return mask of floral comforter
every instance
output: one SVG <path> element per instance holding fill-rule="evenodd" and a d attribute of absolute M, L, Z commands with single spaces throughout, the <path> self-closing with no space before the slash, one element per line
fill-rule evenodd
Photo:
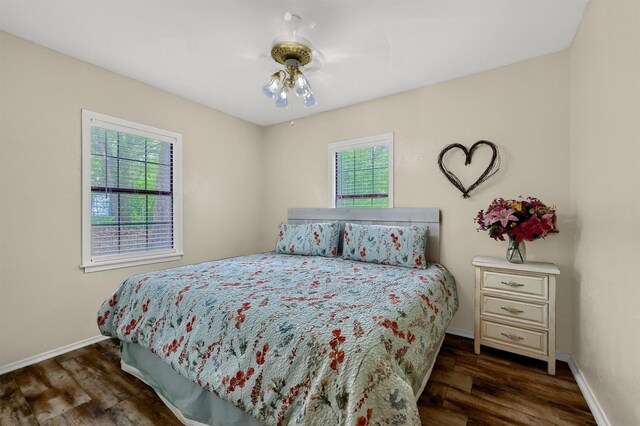
<path fill-rule="evenodd" d="M 156 354 L 180 374 L 268 424 L 293 424 L 318 425 L 420 424 L 416 403 L 416 397 L 443 335 L 458 305 L 454 278 L 444 267 L 431 263 L 427 269 L 415 269 L 350 261 L 339 258 L 308 257 L 266 253 L 198 264 L 138 275 L 127 280 L 100 307 L 97 320 L 101 333 L 130 342 L 136 342 Z"/>

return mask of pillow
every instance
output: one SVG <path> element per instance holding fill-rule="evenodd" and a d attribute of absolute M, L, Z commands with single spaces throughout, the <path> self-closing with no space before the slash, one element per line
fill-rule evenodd
<path fill-rule="evenodd" d="M 280 223 L 278 237 L 276 244 L 276 253 L 282 253 L 300 255 L 315 255 L 329 257 L 335 257 L 337 254 L 340 232 L 340 223 L 338 221 L 325 223 L 291 224 Z"/>
<path fill-rule="evenodd" d="M 407 227 L 374 225 L 362 225 L 347 223 L 344 230 L 343 258 L 365 262 L 385 264 L 422 269 L 426 268 L 425 250 L 427 225 L 416 225 Z"/>

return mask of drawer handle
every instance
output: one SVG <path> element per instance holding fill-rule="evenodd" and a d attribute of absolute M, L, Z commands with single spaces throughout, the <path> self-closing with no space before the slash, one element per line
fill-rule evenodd
<path fill-rule="evenodd" d="M 513 308 L 506 307 L 502 307 L 500 308 L 512 314 L 519 314 L 524 312 L 525 311 Z"/>
<path fill-rule="evenodd" d="M 502 333 L 500 334 L 514 341 L 524 340 L 523 339 L 525 338 L 518 336 L 512 334 Z"/>
<path fill-rule="evenodd" d="M 503 281 L 500 282 L 503 284 L 512 287 L 520 287 L 524 286 L 524 284 L 518 283 L 511 281 L 507 282 Z"/>

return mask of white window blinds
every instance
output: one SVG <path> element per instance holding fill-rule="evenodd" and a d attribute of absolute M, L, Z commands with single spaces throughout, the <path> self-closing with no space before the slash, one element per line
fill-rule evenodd
<path fill-rule="evenodd" d="M 125 264 L 119 266 L 129 266 L 133 260 L 140 264 L 139 260 L 181 254 L 181 228 L 179 163 L 180 153 L 180 135 L 85 111 L 83 115 L 83 138 L 88 137 L 89 143 L 83 143 L 89 157 L 83 164 L 84 179 L 90 179 L 84 186 L 87 200 L 83 217 L 83 241 L 83 266 Z"/>
<path fill-rule="evenodd" d="M 336 182 L 335 205 L 339 208 L 361 208 L 365 207 L 380 208 L 389 208 L 389 178 L 388 155 L 388 146 L 375 146 L 377 147 L 358 148 L 350 150 L 337 152 L 335 156 L 336 166 Z"/>
<path fill-rule="evenodd" d="M 393 134 L 387 134 L 379 136 L 330 144 L 331 175 L 332 205 L 337 208 L 385 208 L 392 207 L 392 176 L 393 164 L 392 160 Z"/>
<path fill-rule="evenodd" d="M 91 217 L 92 255 L 106 255 L 173 248 L 173 150 L 171 144 L 160 140 L 138 136 L 123 132 L 91 126 L 92 147 L 91 158 Z"/>

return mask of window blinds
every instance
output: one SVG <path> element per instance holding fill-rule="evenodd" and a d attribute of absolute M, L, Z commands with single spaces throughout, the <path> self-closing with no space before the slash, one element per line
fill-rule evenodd
<path fill-rule="evenodd" d="M 117 129 L 91 126 L 91 256 L 101 256 L 174 249 L 174 220 L 173 203 L 174 191 L 173 164 L 174 156 L 172 143 L 150 137 L 133 134 Z"/>
<path fill-rule="evenodd" d="M 335 180 L 335 206 L 339 208 L 389 208 L 389 145 L 380 146 L 366 147 L 335 152 Z"/>

